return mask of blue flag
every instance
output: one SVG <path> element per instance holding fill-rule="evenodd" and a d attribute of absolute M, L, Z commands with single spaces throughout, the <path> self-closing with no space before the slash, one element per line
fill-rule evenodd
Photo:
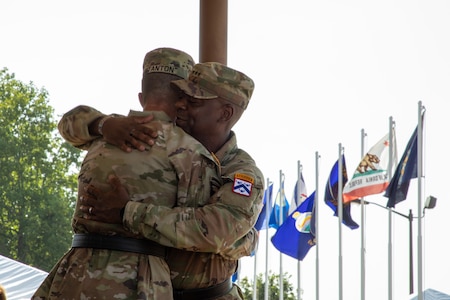
<path fill-rule="evenodd" d="M 279 228 L 271 239 L 272 243 L 280 252 L 290 256 L 298 260 L 303 260 L 311 247 L 315 245 L 315 240 L 310 231 L 310 224 L 312 217 L 312 213 L 314 205 L 315 192 L 313 192 L 306 200 L 302 202 L 298 208 L 293 212 Z"/>
<path fill-rule="evenodd" d="M 338 194 L 339 186 L 338 188 L 339 178 L 339 159 L 334 165 L 330 173 L 325 190 L 325 202 L 334 212 L 334 216 L 338 216 Z M 342 223 L 352 229 L 358 228 L 359 226 L 356 222 L 352 220 L 350 209 L 351 207 L 351 203 L 348 203 L 344 205 L 343 204 Z M 344 187 L 348 179 L 346 168 L 345 157 L 342 153 L 342 184 Z"/>
<path fill-rule="evenodd" d="M 269 220 L 269 227 L 272 228 L 278 229 L 279 227 L 286 219 L 288 215 L 289 208 L 289 204 L 284 192 L 284 179 L 278 192 L 276 197 L 274 206 L 271 213 Z M 282 213 L 281 220 L 280 219 L 280 209 Z M 281 200 L 281 193 L 283 196 L 283 200 Z"/>
<path fill-rule="evenodd" d="M 312 214 L 310 224 L 310 232 L 313 236 L 315 241 L 316 235 L 316 205 L 314 205 L 312 210 Z M 313 196 L 312 194 L 313 198 L 315 195 L 315 191 Z"/>
<path fill-rule="evenodd" d="M 238 274 L 239 276 L 238 272 L 234 272 L 236 273 L 233 273 L 232 278 L 232 282 L 235 283 L 238 281 Z"/>
<path fill-rule="evenodd" d="M 389 198 L 386 207 L 395 207 L 396 204 L 406 199 L 409 187 L 410 181 L 413 178 L 417 178 L 417 163 L 418 157 L 417 153 L 418 141 L 418 130 L 417 126 L 408 143 L 405 151 L 388 186 L 384 196 Z"/>
<path fill-rule="evenodd" d="M 238 263 L 237 269 L 234 274 L 233 272 L 232 278 L 231 278 L 233 283 L 237 283 L 239 281 L 240 277 L 241 266 L 241 262 L 239 260 Z"/>
<path fill-rule="evenodd" d="M 270 183 L 268 188 L 265 191 L 263 201 L 263 207 L 257 220 L 254 226 L 256 230 L 260 231 L 261 230 L 267 229 L 266 223 L 267 207 L 268 205 L 268 211 L 271 212 L 272 210 L 272 195 L 273 185 L 274 184 Z"/>

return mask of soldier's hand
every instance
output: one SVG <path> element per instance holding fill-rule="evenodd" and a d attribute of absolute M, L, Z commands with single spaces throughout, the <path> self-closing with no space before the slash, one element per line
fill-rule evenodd
<path fill-rule="evenodd" d="M 153 115 L 142 117 L 133 116 L 110 118 L 105 121 L 102 128 L 104 139 L 109 143 L 115 145 L 125 152 L 131 152 L 133 148 L 143 151 L 149 146 L 153 146 L 155 138 L 157 137 L 157 133 L 155 129 L 143 125 L 153 120 Z"/>
<path fill-rule="evenodd" d="M 116 224 L 122 224 L 122 217 L 121 213 L 130 199 L 127 191 L 121 183 L 119 178 L 115 176 L 110 176 L 107 181 L 111 186 L 111 190 L 104 192 L 100 190 L 93 185 L 86 186 L 79 199 L 81 204 L 80 209 L 83 213 L 83 217 L 86 219 Z"/>

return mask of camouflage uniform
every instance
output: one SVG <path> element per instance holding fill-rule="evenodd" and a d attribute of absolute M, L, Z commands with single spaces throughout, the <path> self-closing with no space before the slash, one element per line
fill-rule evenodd
<path fill-rule="evenodd" d="M 200 208 L 187 210 L 183 208 L 176 207 L 170 210 L 163 207 L 156 207 L 146 212 L 146 224 L 152 224 L 165 236 L 172 236 L 177 242 L 174 247 L 180 249 L 186 249 L 194 251 L 201 245 L 217 246 L 217 250 L 211 249 L 212 253 L 198 254 L 173 250 L 169 259 L 169 264 L 172 274 L 172 283 L 175 288 L 189 289 L 194 288 L 202 288 L 221 282 L 232 275 L 233 260 L 226 261 L 227 257 L 238 258 L 249 254 L 245 245 L 245 238 L 249 239 L 254 231 L 251 230 L 261 210 L 263 191 L 263 175 L 251 157 L 244 151 L 238 148 L 235 135 L 231 130 L 229 139 L 215 154 L 220 163 L 222 183 L 220 189 L 210 199 L 211 203 Z M 203 100 L 220 98 L 235 105 L 235 112 L 238 117 L 247 107 L 255 86 L 252 80 L 244 74 L 219 63 L 211 62 L 195 64 L 187 79 L 182 79 L 171 82 L 188 96 Z M 239 288 L 226 295 L 216 299 L 240 299 Z M 183 273 L 174 274 L 174 270 L 187 270 Z M 133 224 L 132 231 L 138 229 L 137 224 Z M 222 273 L 213 271 L 222 269 Z M 244 183 L 246 188 L 240 189 Z M 246 237 L 239 240 L 240 235 Z M 142 229 L 138 232 L 145 234 Z M 194 266 L 195 261 L 198 265 Z"/>
<path fill-rule="evenodd" d="M 264 186 L 263 176 L 253 160 L 246 152 L 237 147 L 236 138 L 232 131 L 230 138 L 215 155 L 217 159 L 213 162 L 220 171 L 220 178 L 216 181 L 210 183 L 211 193 L 214 193 L 209 201 L 199 198 L 194 199 L 176 207 L 172 208 L 162 205 L 146 203 L 130 202 L 126 206 L 124 216 L 124 225 L 131 232 L 141 235 L 165 245 L 177 248 L 170 250 L 167 262 L 171 272 L 172 284 L 175 289 L 186 289 L 203 288 L 218 284 L 231 277 L 237 267 L 237 259 L 250 254 L 255 249 L 257 241 L 256 231 L 252 227 L 261 211 Z M 87 124 L 102 115 L 92 109 L 90 115 L 84 112 L 71 119 L 63 118 L 60 123 L 60 132 L 67 141 L 79 147 L 83 147 L 96 137 L 89 135 Z M 251 182 L 251 191 L 246 195 L 235 191 L 237 180 L 242 179 Z M 232 290 L 226 295 L 215 299 L 244 299 L 238 286 L 234 286 Z M 236 100 L 236 104 L 245 109 L 248 102 L 238 97 L 230 101 Z M 206 99 L 212 99 L 218 96 L 205 95 Z"/>
<path fill-rule="evenodd" d="M 171 236 L 177 241 L 176 248 L 194 250 L 199 247 L 209 246 L 212 253 L 204 253 L 184 251 L 173 249 L 169 252 L 168 264 L 172 275 L 172 283 L 174 288 L 181 289 L 202 288 L 222 282 L 231 276 L 236 269 L 237 263 L 236 259 L 250 255 L 256 248 L 248 247 L 246 239 L 253 239 L 257 240 L 256 231 L 251 230 L 260 212 L 263 192 L 263 176 L 249 155 L 237 147 L 235 134 L 216 154 L 221 162 L 221 188 L 212 196 L 212 202 L 216 205 L 206 205 L 197 209 L 185 209 L 177 207 L 170 210 L 160 206 L 148 210 L 146 223 L 155 225 L 164 236 Z M 251 195 L 247 197 L 233 192 L 233 188 L 236 174 L 245 174 L 255 179 Z M 238 288 L 229 294 L 216 299 L 243 299 Z M 245 236 L 244 239 L 238 240 L 240 236 Z"/>
<path fill-rule="evenodd" d="M 158 132 L 156 143 L 149 151 L 127 154 L 100 139 L 84 145 L 85 149 L 89 150 L 82 164 L 79 176 L 79 191 L 83 191 L 84 186 L 91 183 L 107 192 L 110 188 L 105 182 L 109 174 L 115 173 L 127 189 L 132 200 L 171 206 L 177 205 L 176 201 L 187 202 L 190 195 L 206 200 L 210 197 L 210 188 L 207 183 L 217 180 L 210 180 L 209 176 L 217 178 L 217 171 L 214 164 L 208 161 L 215 160 L 204 147 L 173 124 L 172 120 L 165 112 L 152 112 Z M 165 259 L 151 255 L 105 249 L 72 248 L 60 259 L 35 293 L 32 299 L 172 299 L 172 289 L 169 269 Z M 161 48 L 148 52 L 144 59 L 143 78 L 150 73 L 166 73 L 185 78 L 193 65 L 193 60 L 187 53 L 171 48 Z M 121 224 L 109 224 L 83 219 L 77 202 L 72 222 L 73 231 L 78 234 L 83 233 L 128 237 L 135 239 L 143 239 L 141 235 L 125 230 Z M 78 114 L 88 117 L 99 113 L 81 105 L 63 116 L 69 120 L 75 120 Z M 134 112 L 133 115 L 147 115 L 148 112 Z M 191 191 L 196 187 L 195 194 Z"/>
<path fill-rule="evenodd" d="M 150 203 L 170 207 L 193 201 L 206 202 L 210 196 L 209 182 L 219 181 L 213 157 L 202 145 L 173 124 L 168 116 L 162 112 L 133 112 L 132 115 L 153 115 L 159 135 L 154 146 L 147 152 L 134 151 L 131 155 L 107 143 L 102 139 L 98 139 L 91 144 L 81 167 L 79 175 L 79 191 L 83 191 L 85 185 L 92 184 L 106 191 L 110 188 L 106 183 L 108 175 L 112 173 L 117 175 L 129 192 L 131 200 L 144 204 Z M 47 299 L 80 299 L 84 297 L 96 299 L 171 299 L 172 288 L 167 264 L 164 259 L 148 255 L 102 249 L 72 248 L 57 264 L 35 295 Z M 142 235 L 125 230 L 121 224 L 109 224 L 83 219 L 77 202 L 72 224 L 74 233 L 93 233 L 109 235 L 117 234 L 135 238 L 142 238 Z M 90 111 L 84 107 L 79 107 L 65 115 L 68 119 L 80 112 Z"/>

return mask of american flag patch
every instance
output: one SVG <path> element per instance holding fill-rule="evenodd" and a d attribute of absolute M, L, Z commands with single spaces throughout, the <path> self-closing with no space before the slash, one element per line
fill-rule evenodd
<path fill-rule="evenodd" d="M 248 175 L 236 173 L 235 175 L 233 187 L 233 191 L 234 193 L 249 197 L 251 193 L 254 181 L 254 179 Z"/>

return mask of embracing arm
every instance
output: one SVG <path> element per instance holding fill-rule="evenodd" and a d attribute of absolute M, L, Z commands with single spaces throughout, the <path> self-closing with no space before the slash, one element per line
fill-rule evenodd
<path fill-rule="evenodd" d="M 110 223 L 123 223 L 126 228 L 134 233 L 167 246 L 192 251 L 218 253 L 229 259 L 236 259 L 249 255 L 255 250 L 258 240 L 257 232 L 253 227 L 260 213 L 264 187 L 260 176 L 257 179 L 249 197 L 237 194 L 232 191 L 234 185 L 232 181 L 225 184 L 212 196 L 210 204 L 200 207 L 176 207 L 158 206 L 148 203 L 130 201 L 127 191 L 117 177 L 111 177 L 112 190 L 104 194 L 93 185 L 86 187 L 85 193 L 80 199 L 82 205 L 80 209 L 84 214 L 84 218 Z M 89 211 L 92 206 L 93 212 Z"/>
<path fill-rule="evenodd" d="M 98 123 L 101 118 L 106 116 L 92 107 L 80 105 L 65 113 L 58 124 L 58 129 L 62 137 L 69 143 L 78 148 L 86 150 L 89 146 L 91 141 L 95 140 L 100 136 L 97 132 L 91 133 L 89 129 L 92 128 L 92 123 L 96 123 L 98 128 Z"/>
<path fill-rule="evenodd" d="M 263 189 L 262 176 L 256 180 L 250 196 L 244 196 L 233 192 L 233 182 L 229 182 L 223 185 L 213 197 L 212 203 L 201 207 L 176 207 L 172 208 L 161 206 L 156 206 L 146 203 L 128 202 L 124 214 L 124 225 L 131 231 L 147 237 L 155 237 L 155 231 L 170 242 L 167 246 L 193 251 L 219 253 L 226 257 L 235 259 L 246 255 L 250 255 L 257 243 L 257 232 L 253 227 L 259 215 L 262 205 Z M 164 243 L 163 238 L 159 243 Z"/>
<path fill-rule="evenodd" d="M 142 125 L 149 122 L 154 118 L 151 115 L 146 117 L 138 117 L 134 116 L 126 117 L 119 115 L 106 115 L 89 106 L 80 105 L 71 110 L 63 115 L 58 125 L 59 132 L 64 139 L 75 147 L 86 150 L 89 148 L 91 142 L 103 135 L 104 139 L 109 143 L 115 145 L 126 152 L 131 152 L 131 146 L 143 152 L 146 148 L 144 144 L 153 145 L 157 133 L 150 128 Z"/>

